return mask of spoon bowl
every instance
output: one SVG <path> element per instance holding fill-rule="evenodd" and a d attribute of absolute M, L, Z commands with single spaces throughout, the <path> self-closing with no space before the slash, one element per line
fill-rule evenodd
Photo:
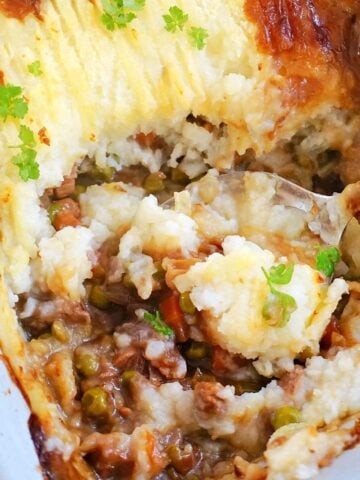
<path fill-rule="evenodd" d="M 360 212 L 360 182 L 347 186 L 342 193 L 330 196 L 314 193 L 294 183 L 275 174 L 265 172 L 261 172 L 261 175 L 266 176 L 269 182 L 271 182 L 275 190 L 275 194 L 272 200 L 274 205 L 281 205 L 297 209 L 308 214 L 310 219 L 308 225 L 310 230 L 319 236 L 326 244 L 335 246 L 339 245 L 346 227 L 352 218 Z M 218 175 L 217 179 L 222 185 L 227 194 L 235 198 L 248 188 L 246 180 L 250 175 L 260 175 L 256 172 L 232 171 L 227 173 Z M 201 180 L 189 184 L 186 189 L 190 194 L 193 197 Z M 171 199 L 161 205 L 165 208 L 173 208 L 175 199 Z"/>

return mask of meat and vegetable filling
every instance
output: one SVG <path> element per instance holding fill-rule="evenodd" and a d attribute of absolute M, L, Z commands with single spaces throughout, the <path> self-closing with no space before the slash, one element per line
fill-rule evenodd
<path fill-rule="evenodd" d="M 64 423 L 80 440 L 75 454 L 83 457 L 97 477 L 107 479 L 147 478 L 192 480 L 245 474 L 250 468 L 258 478 L 265 478 L 263 463 L 260 459 L 273 432 L 294 424 L 305 425 L 304 403 L 297 398 L 296 387 L 307 374 L 307 359 L 319 353 L 330 360 L 341 347 L 357 344 L 356 327 L 347 320 L 348 310 L 360 298 L 356 282 L 350 289 L 341 276 L 349 270 L 342 261 L 337 246 L 328 246 L 310 225 L 316 221 L 314 212 L 307 213 L 277 204 L 273 181 L 263 173 L 247 173 L 243 192 L 234 192 L 212 170 L 193 181 L 179 168 L 164 168 L 152 174 L 143 167 L 126 167 L 118 171 L 112 168 L 100 169 L 86 158 L 58 188 L 47 190 L 41 200 L 54 230 L 54 235 L 40 244 L 40 255 L 33 263 L 34 286 L 31 292 L 21 296 L 16 308 L 28 341 L 28 355 L 57 401 Z M 142 148 L 166 148 L 165 142 L 154 133 L 137 135 L 136 140 Z M 322 192 L 334 188 L 330 182 L 321 183 L 315 175 L 312 186 Z M 238 161 L 249 167 L 249 156 Z M 212 128 L 210 124 L 202 122 L 204 129 Z M 110 205 L 115 194 L 118 202 Z M 192 182 L 191 190 L 183 189 Z"/>

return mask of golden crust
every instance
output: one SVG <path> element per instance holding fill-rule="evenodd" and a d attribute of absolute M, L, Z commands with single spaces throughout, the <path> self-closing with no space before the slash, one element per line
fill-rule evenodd
<path fill-rule="evenodd" d="M 190 49 L 186 33 L 170 34 L 164 30 L 161 16 L 171 4 L 164 0 L 148 0 L 138 19 L 127 29 L 109 32 L 101 22 L 101 1 L 47 0 L 41 3 L 41 19 L 30 14 L 21 21 L 0 14 L 0 29 L 4 40 L 1 50 L 0 67 L 6 83 L 21 85 L 29 102 L 28 122 L 34 131 L 46 132 L 47 141 L 39 146 L 38 157 L 42 172 L 41 188 L 61 183 L 61 175 L 69 174 L 74 163 L 87 154 L 91 156 L 101 151 L 98 140 L 103 146 L 134 134 L 139 131 L 164 130 L 186 118 L 189 113 L 205 116 L 215 125 L 226 124 L 228 135 L 222 154 L 214 163 L 218 168 L 228 168 L 235 152 L 242 153 L 251 148 L 260 153 L 271 150 L 278 141 L 291 138 L 309 119 L 324 118 L 332 108 L 352 108 L 348 91 L 355 91 L 357 66 L 356 43 L 358 25 L 352 19 L 359 8 L 352 2 L 318 2 L 314 8 L 304 0 L 294 2 L 229 0 L 222 2 L 208 0 L 206 10 L 200 0 L 179 2 L 192 21 L 207 28 L 209 36 L 205 50 Z M 16 131 L 6 123 L 0 143 L 2 162 L 10 176 L 17 176 L 17 169 L 7 164 L 12 154 L 5 146 L 16 142 Z M 36 60 L 40 60 L 43 72 L 40 78 L 29 77 L 27 66 Z M 285 34 L 281 18 L 283 2 L 285 6 Z M 331 21 L 339 16 L 339 26 Z M 33 4 L 19 1 L 22 6 Z M 295 7 L 303 13 L 297 16 Z"/>
<path fill-rule="evenodd" d="M 39 18 L 41 18 L 40 13 L 40 6 L 41 0 L 0 0 L 0 10 L 2 10 L 5 15 L 11 18 L 16 18 L 20 20 L 24 19 L 28 15 L 33 14 Z"/>
<path fill-rule="evenodd" d="M 246 0 L 245 11 L 251 21 L 258 25 L 257 43 L 260 50 L 274 56 L 279 71 L 288 80 L 288 88 L 284 90 L 284 101 L 297 106 L 314 101 L 318 101 L 327 96 L 338 97 L 343 106 L 355 106 L 359 101 L 360 60 L 358 53 L 360 26 L 359 14 L 360 6 L 356 0 L 316 0 L 312 1 L 296 0 Z"/>

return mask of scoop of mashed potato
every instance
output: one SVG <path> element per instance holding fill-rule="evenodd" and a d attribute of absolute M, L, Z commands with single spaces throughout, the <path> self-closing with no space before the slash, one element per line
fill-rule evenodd
<path fill-rule="evenodd" d="M 153 275 L 156 271 L 152 258 L 160 258 L 165 255 L 180 254 L 187 256 L 192 252 L 196 251 L 200 243 L 200 238 L 194 220 L 180 212 L 164 209 L 158 205 L 155 196 L 149 196 L 141 201 L 133 220 L 131 229 L 121 238 L 118 257 L 119 261 L 124 265 L 141 298 L 146 299 L 150 297 L 153 285 Z"/>
<path fill-rule="evenodd" d="M 74 300 L 78 300 L 85 295 L 85 288 L 83 284 L 84 280 L 92 277 L 92 263 L 91 258 L 94 254 L 96 244 L 93 234 L 89 229 L 80 226 L 78 227 L 67 227 L 57 232 L 53 237 L 42 239 L 39 244 L 39 263 L 34 271 L 36 280 L 46 288 L 57 295 L 64 296 Z"/>
<path fill-rule="evenodd" d="M 341 297 L 347 290 L 347 283 L 342 279 L 336 279 L 329 285 L 319 272 L 304 264 L 295 264 L 289 284 L 275 286 L 277 290 L 294 298 L 296 305 L 285 325 L 281 326 L 274 325 L 264 317 L 263 310 L 271 292 L 264 272 L 281 263 L 288 263 L 286 258 L 276 259 L 270 251 L 263 249 L 239 236 L 229 236 L 223 242 L 223 254 L 215 253 L 209 256 L 205 262 L 200 262 L 191 267 L 188 272 L 177 277 L 173 282 L 180 292 L 189 292 L 191 299 L 198 310 L 202 312 L 206 327 L 213 341 L 231 352 L 241 354 L 249 359 L 256 359 L 255 366 L 261 374 L 269 376 L 278 370 L 290 370 L 293 366 L 293 359 L 299 354 L 304 351 L 314 354 L 318 352 L 320 339 Z"/>
<path fill-rule="evenodd" d="M 84 225 L 88 226 L 93 233 L 98 242 L 103 242 L 112 234 L 116 232 L 117 230 L 130 225 L 140 202 L 144 195 L 143 189 L 131 185 L 127 185 L 122 182 L 108 183 L 110 184 L 96 185 L 89 186 L 86 192 L 80 196 L 80 202 Z"/>

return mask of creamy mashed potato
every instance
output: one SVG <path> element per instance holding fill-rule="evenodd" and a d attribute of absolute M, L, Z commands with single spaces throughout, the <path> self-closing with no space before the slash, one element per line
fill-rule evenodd
<path fill-rule="evenodd" d="M 94 255 L 95 244 L 95 240 L 92 232 L 84 227 L 66 227 L 50 238 L 45 238 L 40 241 L 39 246 L 40 271 L 38 281 L 45 284 L 48 289 L 55 294 L 77 300 L 84 296 L 85 292 L 83 284 L 84 280 L 93 276 L 91 271 L 92 265 L 91 256 Z"/>
<path fill-rule="evenodd" d="M 178 276 L 174 282 L 179 292 L 190 292 L 191 299 L 198 310 L 204 312 L 206 324 L 211 336 L 225 349 L 252 359 L 260 358 L 255 365 L 263 375 L 273 375 L 272 362 L 285 369 L 292 368 L 291 360 L 306 349 L 313 353 L 317 353 L 320 339 L 341 297 L 348 290 L 345 280 L 337 279 L 329 286 L 319 273 L 306 265 L 295 265 L 292 278 L 288 285 L 281 285 L 278 290 L 295 298 L 297 306 L 285 326 L 277 327 L 269 324 L 262 312 L 270 290 L 262 268 L 267 271 L 277 263 L 273 254 L 240 237 L 227 237 L 223 244 L 224 254 L 215 253 L 205 261 L 192 266 L 186 274 Z"/>
<path fill-rule="evenodd" d="M 332 459 L 337 456 L 352 443 L 354 437 L 349 430 L 328 431 L 319 431 L 313 427 L 295 424 L 284 427 L 276 432 L 269 442 L 265 456 L 269 466 L 269 473 L 267 478 L 270 480 L 291 480 L 295 478 L 308 479 L 315 478 L 320 471 L 320 467 L 327 466 Z M 287 439 L 280 444 L 279 439 Z"/>
<path fill-rule="evenodd" d="M 177 252 L 186 256 L 192 252 L 196 252 L 200 243 L 200 238 L 197 231 L 197 226 L 193 219 L 181 213 L 164 209 L 158 206 L 155 196 L 149 196 L 141 202 L 132 223 L 132 228 L 122 237 L 121 244 L 125 245 L 129 235 L 136 237 L 141 249 L 145 252 L 151 253 L 155 256 L 164 256 Z"/>
<path fill-rule="evenodd" d="M 94 185 L 88 188 L 85 193 L 80 196 L 80 205 L 83 218 L 83 222 L 93 233 L 97 241 L 102 242 L 121 228 L 128 228 L 136 212 L 140 201 L 144 195 L 144 189 L 125 184 L 122 182 L 114 183 L 100 185 Z"/>
<path fill-rule="evenodd" d="M 188 255 L 192 252 L 196 252 L 200 242 L 195 222 L 189 216 L 170 210 L 165 210 L 158 206 L 155 197 L 151 196 L 142 200 L 134 217 L 130 230 L 122 237 L 120 242 L 118 258 L 128 272 L 131 280 L 136 287 L 141 298 L 146 299 L 150 297 L 153 287 L 153 275 L 156 271 L 152 257 L 159 258 L 169 254 L 177 254 Z"/>

